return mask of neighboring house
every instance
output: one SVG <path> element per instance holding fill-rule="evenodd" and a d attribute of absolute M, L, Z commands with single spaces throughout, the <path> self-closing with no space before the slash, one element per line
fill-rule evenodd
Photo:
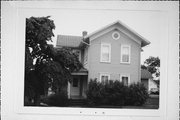
<path fill-rule="evenodd" d="M 159 91 L 159 89 L 158 85 L 156 81 L 152 79 L 150 79 L 149 82 L 149 92 L 152 92 Z"/>
<path fill-rule="evenodd" d="M 158 89 L 158 85 L 153 79 L 152 75 L 148 70 L 144 69 L 142 69 L 141 72 L 141 84 L 142 82 L 147 89 L 149 93 L 152 89 Z"/>
<path fill-rule="evenodd" d="M 140 62 L 142 47 L 143 47 L 151 43 L 128 27 L 119 21 L 117 21 L 98 30 L 88 35 L 86 31 L 82 32 L 82 36 L 58 35 L 57 38 L 57 42 L 56 47 L 70 47 L 79 52 L 79 59 L 82 63 L 84 67 L 80 71 L 72 73 L 73 77 L 73 82 L 68 84 L 68 94 L 69 98 L 78 98 L 82 97 L 82 98 L 86 97 L 86 93 L 88 81 L 91 79 L 97 78 L 98 81 L 102 82 L 108 80 L 118 80 L 122 81 L 126 85 L 133 83 L 140 82 L 141 78 L 141 67 Z"/>
<path fill-rule="evenodd" d="M 151 73 L 147 70 L 146 69 L 142 69 L 141 72 L 141 83 L 143 83 L 147 90 L 150 91 L 150 87 L 149 84 L 150 86 L 150 81 L 152 81 L 152 77 L 153 78 Z"/>

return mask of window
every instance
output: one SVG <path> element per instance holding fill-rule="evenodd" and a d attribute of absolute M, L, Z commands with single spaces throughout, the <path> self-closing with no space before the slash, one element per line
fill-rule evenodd
<path fill-rule="evenodd" d="M 101 44 L 101 62 L 110 62 L 111 56 L 111 44 L 110 44 L 105 43 Z"/>
<path fill-rule="evenodd" d="M 120 81 L 126 86 L 128 86 L 130 83 L 130 75 L 120 75 Z"/>
<path fill-rule="evenodd" d="M 122 45 L 121 48 L 121 63 L 130 63 L 130 45 Z"/>
<path fill-rule="evenodd" d="M 112 37 L 114 40 L 118 40 L 120 38 L 120 34 L 117 32 L 113 32 Z"/>
<path fill-rule="evenodd" d="M 86 64 L 88 60 L 88 51 L 87 46 L 84 50 L 84 64 Z"/>
<path fill-rule="evenodd" d="M 76 50 L 77 56 L 78 54 L 79 61 L 81 61 L 81 51 L 80 50 Z"/>
<path fill-rule="evenodd" d="M 73 54 L 74 52 L 77 56 L 80 62 L 81 60 L 81 50 L 77 49 L 73 49 Z"/>
<path fill-rule="evenodd" d="M 73 78 L 73 87 L 78 87 L 78 78 Z"/>
<path fill-rule="evenodd" d="M 108 74 L 100 74 L 100 81 L 104 83 L 108 81 L 109 79 L 110 81 L 110 75 Z"/>

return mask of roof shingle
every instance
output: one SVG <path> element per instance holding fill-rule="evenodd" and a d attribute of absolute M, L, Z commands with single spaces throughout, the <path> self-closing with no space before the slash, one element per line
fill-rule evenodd
<path fill-rule="evenodd" d="M 152 74 L 147 70 L 146 69 L 142 69 L 141 72 L 141 79 L 147 79 L 152 78 Z"/>
<path fill-rule="evenodd" d="M 79 36 L 75 36 L 65 35 L 58 35 L 57 37 L 57 41 L 56 46 L 71 47 L 79 47 L 80 44 L 83 37 Z"/>

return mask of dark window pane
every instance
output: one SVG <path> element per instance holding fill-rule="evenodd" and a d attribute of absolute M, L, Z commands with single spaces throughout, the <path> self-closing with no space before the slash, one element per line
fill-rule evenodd
<path fill-rule="evenodd" d="M 79 79 L 75 78 L 73 80 L 73 87 L 78 87 L 78 80 Z"/>

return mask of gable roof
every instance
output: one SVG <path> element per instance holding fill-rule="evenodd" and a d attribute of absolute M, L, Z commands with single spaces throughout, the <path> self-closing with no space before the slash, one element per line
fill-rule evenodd
<path fill-rule="evenodd" d="M 62 46 L 69 47 L 78 48 L 81 42 L 83 37 L 79 36 L 75 36 L 65 35 L 58 35 L 57 37 L 57 41 L 56 46 Z"/>
<path fill-rule="evenodd" d="M 152 75 L 149 71 L 145 69 L 141 69 L 141 79 L 148 79 L 152 78 Z"/>
<path fill-rule="evenodd" d="M 113 25 L 117 25 L 115 24 L 119 25 L 124 28 L 132 34 L 136 36 L 141 42 L 141 47 L 143 47 L 151 43 L 139 34 L 130 28 L 126 25 L 120 21 L 119 20 L 117 21 L 112 23 L 94 32 L 90 34 L 85 36 L 85 39 L 90 37 L 94 35 L 99 32 L 103 31 L 113 26 Z"/>
<path fill-rule="evenodd" d="M 134 36 L 138 38 L 138 39 L 141 43 L 141 47 L 143 47 L 149 44 L 150 44 L 150 42 L 136 32 L 128 27 L 128 26 L 124 24 L 118 20 L 118 21 L 112 23 L 94 32 L 83 37 L 81 36 L 77 36 L 65 35 L 58 35 L 57 37 L 57 41 L 56 46 L 60 46 L 71 47 L 76 48 L 80 47 L 80 45 L 83 40 L 84 37 L 84 42 L 85 40 L 88 43 L 89 38 L 98 33 L 104 31 L 109 28 L 117 24 L 118 25 L 125 29 L 127 31 Z"/>

